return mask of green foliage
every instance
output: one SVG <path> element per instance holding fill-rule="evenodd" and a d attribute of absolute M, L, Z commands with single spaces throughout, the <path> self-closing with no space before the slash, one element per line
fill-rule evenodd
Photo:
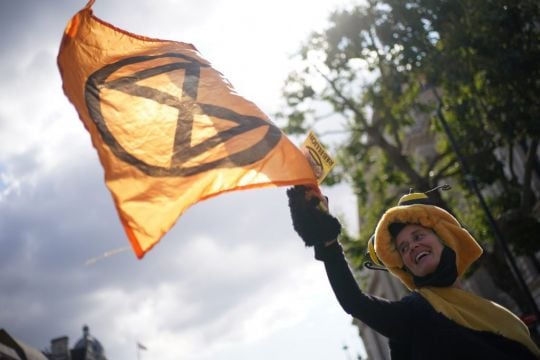
<path fill-rule="evenodd" d="M 441 206 L 450 209 L 484 246 L 490 269 L 500 269 L 500 254 L 485 216 L 469 186 L 472 178 L 480 187 L 506 239 L 517 254 L 529 254 L 540 249 L 536 236 L 540 231 L 540 223 L 532 209 L 537 200 L 531 184 L 532 175 L 540 165 L 536 156 L 540 135 L 540 5 L 537 0 L 368 0 L 366 4 L 332 13 L 328 29 L 309 37 L 298 53 L 299 66 L 288 79 L 282 91 L 287 103 L 279 117 L 288 119 L 284 130 L 292 134 L 305 134 L 311 128 L 326 140 L 325 134 L 338 134 L 329 145 L 337 156 L 337 166 L 325 183 L 330 185 L 345 181 L 350 182 L 358 199 L 360 234 L 344 234 L 342 241 L 353 266 L 360 267 L 365 258 L 365 246 L 383 212 L 397 203 L 399 197 L 410 190 L 425 191 L 442 183 L 452 183 L 453 190 L 443 195 L 436 192 L 434 200 Z M 437 115 L 437 109 L 447 122 L 470 169 L 465 175 Z M 515 158 L 518 150 L 524 154 L 519 165 Z M 509 272 L 503 270 L 494 280 L 501 280 Z M 516 282 L 501 281 L 500 286 Z"/>

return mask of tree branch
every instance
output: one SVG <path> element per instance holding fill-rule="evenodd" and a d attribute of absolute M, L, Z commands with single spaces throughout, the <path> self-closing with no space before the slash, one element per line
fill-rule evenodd
<path fill-rule="evenodd" d="M 354 113 L 356 117 L 361 123 L 368 136 L 373 140 L 375 144 L 383 150 L 391 160 L 394 165 L 403 172 L 404 172 L 411 182 L 416 188 L 425 189 L 429 188 L 429 182 L 417 172 L 413 168 L 407 158 L 401 153 L 401 149 L 389 143 L 375 126 L 369 126 L 367 120 L 362 112 L 357 107 L 353 101 L 342 93 L 333 80 L 324 74 L 316 67 L 315 68 L 319 73 L 328 83 L 334 91 L 337 97 L 339 97 L 348 108 Z"/>

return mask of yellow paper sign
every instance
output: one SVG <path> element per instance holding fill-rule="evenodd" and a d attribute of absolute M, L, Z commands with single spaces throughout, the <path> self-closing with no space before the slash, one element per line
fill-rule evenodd
<path fill-rule="evenodd" d="M 329 173 L 334 166 L 335 162 L 326 151 L 323 146 L 312 131 L 310 131 L 307 137 L 302 146 L 302 150 L 308 159 L 310 164 L 312 167 L 318 182 L 320 185 L 324 179 Z"/>

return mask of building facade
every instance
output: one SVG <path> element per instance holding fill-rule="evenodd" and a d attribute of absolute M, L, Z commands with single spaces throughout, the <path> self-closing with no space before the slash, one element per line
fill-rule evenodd
<path fill-rule="evenodd" d="M 105 350 L 99 340 L 90 334 L 89 326 L 85 325 L 84 324 L 82 337 L 77 341 L 72 349 L 69 349 L 69 338 L 66 336 L 55 338 L 51 340 L 50 348 L 50 352 L 45 354 L 49 360 L 107 360 L 105 354 Z"/>
<path fill-rule="evenodd" d="M 11 335 L 4 329 L 0 329 L 0 360 L 47 360 L 47 359 L 42 352 L 16 338 Z"/>
<path fill-rule="evenodd" d="M 107 360 L 104 348 L 98 340 L 90 334 L 89 327 L 85 325 L 83 328 L 83 336 L 78 340 L 73 348 L 69 349 L 69 338 L 66 336 L 58 337 L 51 340 L 50 349 L 41 351 L 15 338 L 4 329 L 0 329 L 0 360 Z"/>

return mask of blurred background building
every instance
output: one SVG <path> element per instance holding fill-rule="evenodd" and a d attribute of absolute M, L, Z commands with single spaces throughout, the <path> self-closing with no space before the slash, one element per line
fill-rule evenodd
<path fill-rule="evenodd" d="M 0 360 L 47 360 L 47 359 L 42 352 L 23 342 L 15 338 L 11 335 L 4 329 L 0 329 Z"/>
<path fill-rule="evenodd" d="M 90 334 L 89 328 L 86 324 L 83 328 L 83 336 L 77 341 L 72 349 L 69 349 L 69 338 L 66 336 L 59 337 L 51 340 L 50 348 L 50 352 L 46 353 L 47 358 L 50 360 L 107 360 L 104 348 L 100 342 L 100 341 Z"/>
<path fill-rule="evenodd" d="M 69 349 L 69 338 L 66 336 L 58 337 L 51 340 L 50 349 L 41 351 L 13 337 L 5 329 L 0 329 L 0 360 L 107 360 L 104 348 L 100 342 L 90 334 L 89 328 L 86 324 L 83 328 L 83 335 L 75 344 L 73 348 Z"/>

